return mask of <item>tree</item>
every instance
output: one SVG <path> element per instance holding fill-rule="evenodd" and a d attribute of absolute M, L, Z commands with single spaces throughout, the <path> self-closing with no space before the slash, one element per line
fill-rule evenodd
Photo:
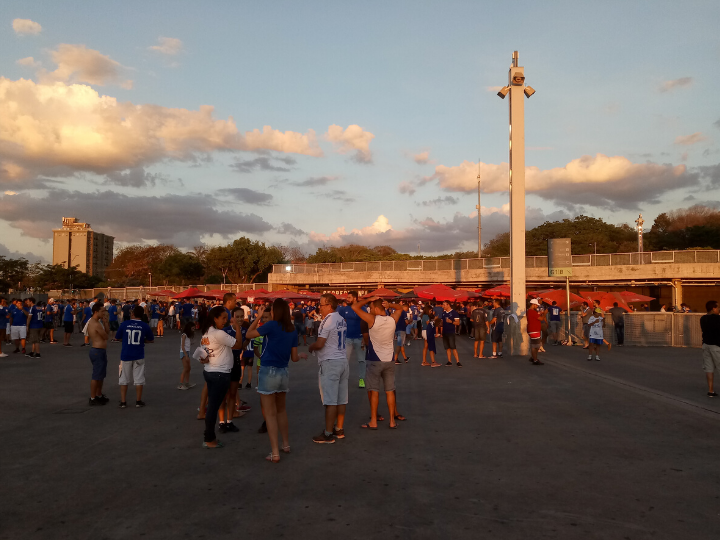
<path fill-rule="evenodd" d="M 301 263 L 305 262 L 307 258 L 300 248 L 296 246 L 287 246 L 281 245 L 276 247 L 280 250 L 283 260 L 280 262 L 289 263 Z"/>
<path fill-rule="evenodd" d="M 29 275 L 30 267 L 28 261 L 24 258 L 13 259 L 0 256 L 0 291 L 7 292 L 12 288 L 20 288 Z"/>
<path fill-rule="evenodd" d="M 106 270 L 108 280 L 127 285 L 131 283 L 147 284 L 149 280 L 149 273 L 158 273 L 158 269 L 164 260 L 172 254 L 181 253 L 176 246 L 161 244 L 156 246 L 130 245 L 120 249 L 112 263 Z"/>
<path fill-rule="evenodd" d="M 267 273 L 271 269 L 272 265 L 282 263 L 283 255 L 280 249 L 274 246 L 268 247 L 263 243 L 258 241 L 252 241 L 244 236 L 235 240 L 232 244 L 210 248 L 207 254 L 208 272 L 218 272 L 235 283 L 252 283 L 259 274 Z"/>
<path fill-rule="evenodd" d="M 184 253 L 170 253 L 156 268 L 157 279 L 170 281 L 174 284 L 189 282 L 198 282 L 203 277 L 205 270 L 203 265 L 194 254 Z"/>

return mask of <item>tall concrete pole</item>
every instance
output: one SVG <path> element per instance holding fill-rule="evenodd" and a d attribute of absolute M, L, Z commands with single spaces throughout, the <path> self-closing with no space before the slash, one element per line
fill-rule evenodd
<path fill-rule="evenodd" d="M 481 184 L 480 165 L 480 161 L 478 164 L 478 173 L 477 177 L 478 183 L 478 203 L 476 207 L 478 215 L 478 258 L 482 258 L 482 245 L 481 238 L 482 240 L 481 227 Z"/>
<path fill-rule="evenodd" d="M 518 52 L 515 50 L 509 73 L 509 98 L 510 119 L 509 162 L 510 224 L 511 236 L 510 267 L 511 285 L 510 312 L 518 317 L 519 323 L 519 332 L 511 332 L 511 355 L 529 355 L 529 339 L 527 335 L 526 302 L 525 233 L 526 229 L 525 210 L 525 145 L 524 122 L 524 80 L 524 68 L 518 65 Z"/>

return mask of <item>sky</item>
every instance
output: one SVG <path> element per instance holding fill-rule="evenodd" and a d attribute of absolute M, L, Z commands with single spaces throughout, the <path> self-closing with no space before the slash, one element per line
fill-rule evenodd
<path fill-rule="evenodd" d="M 389 245 L 402 252 L 429 254 L 477 249 L 477 173 L 482 177 L 481 214 L 484 243 L 508 228 L 508 102 L 495 94 L 506 83 L 513 50 L 518 50 L 527 83 L 537 91 L 525 104 L 527 227 L 584 213 L 616 224 L 633 222 L 642 213 L 648 227 L 659 213 L 699 204 L 720 205 L 720 107 L 715 93 L 720 87 L 719 2 L 612 1 L 487 2 L 431 1 L 301 2 L 43 2 L 5 0 L 0 25 L 0 254 L 51 262 L 53 229 L 60 226 L 62 216 L 75 217 L 116 238 L 116 245 L 170 243 L 182 247 L 225 244 L 242 235 L 271 244 L 298 246 L 309 254 L 319 247 L 346 244 Z"/>

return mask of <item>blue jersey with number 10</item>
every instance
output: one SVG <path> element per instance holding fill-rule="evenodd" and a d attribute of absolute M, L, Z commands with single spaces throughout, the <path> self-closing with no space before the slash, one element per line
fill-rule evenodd
<path fill-rule="evenodd" d="M 139 360 L 144 358 L 144 345 L 146 340 L 151 342 L 154 340 L 153 333 L 149 325 L 138 319 L 131 319 L 122 323 L 119 328 L 114 339 L 122 340 L 121 353 L 121 361 L 132 361 Z"/>

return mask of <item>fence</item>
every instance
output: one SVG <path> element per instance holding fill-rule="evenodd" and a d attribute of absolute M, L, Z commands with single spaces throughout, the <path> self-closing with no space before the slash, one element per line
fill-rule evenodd
<path fill-rule="evenodd" d="M 174 291 L 178 293 L 183 291 L 190 287 L 196 287 L 202 292 L 219 289 L 237 293 L 247 290 L 264 288 L 268 290 L 268 283 L 251 283 L 249 284 L 221 284 L 199 285 L 173 286 L 139 287 L 115 288 L 103 288 L 72 290 L 51 290 L 48 296 L 57 299 L 67 299 L 71 298 L 84 299 L 91 299 L 101 293 L 107 298 L 122 299 L 120 300 L 145 298 L 152 295 L 153 292 L 164 290 Z"/>
<path fill-rule="evenodd" d="M 313 274 L 343 272 L 395 272 L 416 271 L 421 272 L 502 269 L 510 268 L 510 257 L 496 257 L 490 258 L 427 260 L 382 261 L 311 264 L 273 264 L 273 273 Z M 716 263 L 720 262 L 720 250 L 691 250 L 689 251 L 667 251 L 631 253 L 572 255 L 572 266 L 614 266 L 652 264 L 675 264 Z M 548 262 L 546 256 L 528 256 L 526 260 L 526 268 L 547 268 Z"/>
<path fill-rule="evenodd" d="M 702 313 L 689 313 L 636 312 L 624 314 L 624 344 L 631 346 L 662 346 L 685 347 L 702 347 L 702 336 L 699 321 Z M 571 333 L 575 341 L 582 343 L 583 330 L 578 312 L 571 312 Z M 613 345 L 617 344 L 614 326 L 610 314 L 605 314 L 604 338 Z M 567 339 L 566 315 L 562 315 L 562 329 L 559 336 L 561 340 Z"/>

